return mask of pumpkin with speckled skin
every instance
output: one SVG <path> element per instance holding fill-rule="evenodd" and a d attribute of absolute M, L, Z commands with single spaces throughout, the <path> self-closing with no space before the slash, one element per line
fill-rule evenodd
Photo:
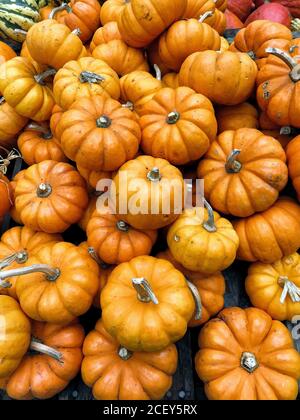
<path fill-rule="evenodd" d="M 288 165 L 289 175 L 293 183 L 293 185 L 296 191 L 298 196 L 298 201 L 300 198 L 300 172 L 299 168 L 300 150 L 300 136 L 296 136 L 288 145 L 286 150 L 286 154 L 288 162 Z"/>
<path fill-rule="evenodd" d="M 221 106 L 216 109 L 216 115 L 218 126 L 218 132 L 221 133 L 227 130 L 236 130 L 242 128 L 258 128 L 258 112 L 256 108 L 252 105 L 246 102 L 237 105 L 231 106 Z"/>

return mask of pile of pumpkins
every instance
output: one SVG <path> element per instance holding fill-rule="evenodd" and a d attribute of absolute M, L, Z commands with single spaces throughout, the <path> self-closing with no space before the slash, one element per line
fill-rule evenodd
<path fill-rule="evenodd" d="M 226 0 L 107 0 L 101 7 L 97 0 L 71 0 L 68 4 L 40 3 L 44 7 L 36 19 L 28 12 L 35 0 L 17 0 L 9 7 L 16 16 L 28 13 L 28 28 L 21 27 L 12 35 L 23 42 L 19 57 L 4 43 L 0 43 L 0 147 L 0 218 L 10 213 L 16 224 L 1 236 L 0 247 L 0 386 L 13 399 L 50 398 L 62 391 L 79 372 L 96 399 L 162 399 L 171 386 L 178 361 L 175 343 L 185 335 L 188 327 L 202 327 L 194 366 L 209 399 L 291 400 L 297 398 L 300 375 L 300 354 L 295 350 L 291 334 L 282 322 L 300 314 L 300 208 L 298 201 L 280 195 L 290 178 L 300 199 L 300 137 L 292 135 L 300 125 L 300 43 L 284 25 L 264 20 L 254 21 L 238 33 L 231 45 L 221 36 L 226 26 L 224 14 Z M 168 214 L 163 214 L 164 181 L 173 181 L 183 191 L 185 178 L 204 179 L 205 210 L 193 207 L 178 214 L 172 195 Z M 224 308 L 225 281 L 223 273 L 236 259 L 249 262 L 246 288 L 253 308 Z M 101 180 L 113 179 L 117 198 L 125 194 L 128 200 L 118 205 L 116 214 L 97 210 Z M 155 214 L 134 213 L 128 205 L 139 180 L 143 187 L 141 197 L 150 197 L 148 204 L 151 209 L 151 187 L 158 186 L 156 199 L 160 211 Z M 78 319 L 94 305 L 98 307 L 100 320 L 86 337 Z M 78 246 L 63 240 L 63 232 L 76 223 L 86 232 L 86 241 Z M 26 165 L 12 180 L 7 177 L 10 163 L 21 156 Z M 158 231 L 167 238 L 168 249 L 154 256 L 150 255 L 158 237 Z M 126 192 L 121 181 L 124 172 L 127 177 Z M 0 6 L 9 9 L 8 0 Z"/>

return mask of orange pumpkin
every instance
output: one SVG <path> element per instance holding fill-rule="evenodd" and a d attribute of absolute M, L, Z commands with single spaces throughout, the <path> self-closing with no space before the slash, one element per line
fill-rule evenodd
<path fill-rule="evenodd" d="M 155 257 L 164 259 L 172 263 L 175 268 L 184 274 L 186 279 L 194 284 L 198 290 L 201 299 L 202 311 L 201 319 L 195 319 L 195 313 L 189 322 L 188 327 L 196 327 L 205 324 L 210 318 L 218 313 L 224 306 L 225 282 L 224 278 L 221 272 L 218 272 L 211 275 L 204 275 L 198 272 L 193 272 L 184 268 L 183 266 L 176 261 L 169 250 L 160 253 Z"/>
<path fill-rule="evenodd" d="M 80 370 L 82 358 L 82 346 L 84 339 L 84 331 L 80 324 L 74 322 L 66 326 L 37 322 L 32 322 L 32 335 L 34 338 L 32 345 L 34 352 L 26 354 L 18 367 L 8 380 L 6 386 L 6 391 L 9 397 L 18 400 L 31 400 L 35 398 L 42 399 L 51 398 L 66 388 L 71 380 L 77 375 Z"/>
<path fill-rule="evenodd" d="M 230 106 L 226 107 L 224 106 L 217 108 L 216 112 L 216 116 L 218 125 L 218 132 L 221 133 L 228 130 L 236 130 L 242 128 L 258 128 L 258 112 L 256 108 L 252 105 L 246 102 L 238 105 Z"/>
<path fill-rule="evenodd" d="M 179 87 L 179 77 L 178 73 L 171 72 L 164 75 L 162 79 L 163 82 L 166 87 L 169 87 L 174 89 Z"/>
<path fill-rule="evenodd" d="M 224 33 L 227 25 L 226 18 L 225 14 L 218 9 L 215 9 L 212 16 L 207 18 L 206 23 L 213 28 L 217 32 L 221 35 Z"/>
<path fill-rule="evenodd" d="M 129 262 L 118 265 L 111 274 L 106 285 L 101 294 L 102 317 L 105 329 L 123 346 L 132 351 L 159 351 L 180 339 L 186 332 L 188 322 L 194 313 L 195 307 L 193 296 L 182 273 L 175 269 L 172 264 L 167 261 L 148 256 L 140 256 L 133 259 Z"/>
<path fill-rule="evenodd" d="M 170 69 L 165 66 L 160 57 L 159 52 L 159 39 L 161 38 L 157 38 L 155 41 L 150 44 L 146 51 L 147 56 L 148 60 L 152 67 L 156 66 L 155 65 L 159 67 L 161 74 L 164 75 L 172 70 L 170 70 Z"/>
<path fill-rule="evenodd" d="M 210 142 L 214 140 L 217 132 L 217 125 L 212 104 L 209 100 L 202 95 L 195 93 L 192 89 L 185 87 L 180 87 L 176 89 L 165 88 L 156 93 L 152 100 L 146 103 L 142 108 L 140 112 L 140 123 L 142 130 L 142 148 L 145 153 L 154 157 L 167 159 L 171 163 L 177 165 L 182 165 L 200 158 L 208 149 Z"/>
<path fill-rule="evenodd" d="M 20 225 L 23 225 L 23 221 L 22 223 L 20 216 L 15 207 L 15 188 L 18 181 L 24 177 L 25 169 L 20 171 L 14 176 L 14 177 L 10 183 L 11 193 L 12 205 L 10 209 L 10 215 L 15 222 Z"/>
<path fill-rule="evenodd" d="M 75 61 L 71 61 L 65 64 L 63 68 L 58 71 L 54 79 L 53 92 L 55 98 L 56 104 L 66 111 L 74 102 L 83 98 L 89 98 L 95 95 L 106 95 L 115 99 L 119 99 L 120 95 L 120 86 L 118 76 L 105 62 L 89 57 L 85 57 Z"/>
<path fill-rule="evenodd" d="M 85 182 L 76 170 L 70 164 L 48 160 L 29 167 L 24 173 L 24 177 L 17 181 L 15 192 L 15 203 L 16 209 L 25 225 L 37 231 L 42 231 L 48 233 L 56 233 L 65 231 L 72 224 L 78 222 L 81 218 L 88 204 L 88 197 Z"/>
<path fill-rule="evenodd" d="M 99 400 L 148 400 L 152 399 L 157 400 L 162 398 L 172 385 L 172 376 L 175 372 L 177 367 L 177 351 L 174 345 L 169 346 L 163 350 L 149 353 L 143 352 L 132 352 L 119 345 L 118 341 L 109 334 L 105 329 L 101 320 L 99 320 L 96 325 L 94 330 L 89 333 L 85 340 L 83 349 L 84 357 L 81 370 L 84 383 L 92 388 L 94 397 Z M 126 376 L 126 381 L 119 380 Z"/>
<path fill-rule="evenodd" d="M 241 217 L 247 217 L 257 212 L 261 212 L 267 209 L 275 203 L 281 190 L 286 186 L 288 179 L 288 173 L 285 152 L 277 140 L 266 136 L 258 130 L 247 128 L 243 128 L 235 131 L 231 130 L 223 132 L 212 144 L 204 159 L 199 164 L 197 173 L 199 178 L 204 180 L 204 190 L 205 196 L 215 209 L 223 213 Z"/>
<path fill-rule="evenodd" d="M 112 40 L 121 40 L 122 38 L 118 28 L 117 22 L 113 21 L 106 23 L 104 26 L 99 28 L 94 34 L 91 42 L 89 47 L 91 52 L 99 45 L 104 44 Z"/>
<path fill-rule="evenodd" d="M 52 19 L 48 19 L 33 25 L 27 33 L 26 42 L 29 53 L 36 62 L 47 65 L 57 70 L 62 67 L 68 62 L 72 60 L 78 60 L 79 58 L 87 56 L 87 52 L 77 34 L 71 32 L 67 26 Z"/>
<path fill-rule="evenodd" d="M 115 39 L 106 43 L 100 44 L 93 50 L 92 54 L 94 58 L 99 59 L 107 63 L 120 77 L 137 70 L 144 71 L 148 71 L 149 67 L 142 50 L 135 49 L 129 46 L 122 40 Z"/>
<path fill-rule="evenodd" d="M 23 128 L 28 122 L 27 118 L 20 115 L 5 101 L 3 97 L 0 100 L 0 146 L 10 149 L 16 142 L 16 136 Z"/>
<path fill-rule="evenodd" d="M 23 159 L 28 165 L 32 165 L 41 162 L 45 160 L 52 160 L 60 162 L 67 162 L 67 159 L 62 150 L 61 146 L 59 142 L 52 134 L 50 129 L 45 125 L 40 125 L 32 123 L 27 126 L 27 127 L 23 132 L 18 138 L 18 147 Z"/>
<path fill-rule="evenodd" d="M 95 210 L 90 219 L 87 226 L 87 232 L 88 244 L 95 249 L 101 260 L 108 264 L 118 264 L 129 261 L 135 257 L 143 255 L 149 255 L 154 244 L 157 238 L 157 232 L 154 230 L 149 230 L 141 231 L 133 228 L 121 219 L 122 216 L 118 216 L 111 214 L 109 210 L 103 211 Z"/>
<path fill-rule="evenodd" d="M 30 256 L 35 254 L 41 247 L 47 244 L 61 241 L 62 239 L 60 235 L 47 234 L 40 232 L 36 232 L 29 228 L 25 227 L 15 227 L 8 230 L 2 235 L 0 243 L 0 268 L 2 269 L 6 268 L 11 269 L 23 267 Z M 16 277 L 11 277 L 5 286 L 9 286 L 10 287 L 0 288 L 0 294 L 6 294 L 16 299 L 17 299 L 16 291 L 15 289 Z"/>
<path fill-rule="evenodd" d="M 297 381 L 300 377 L 300 355 L 295 349 L 290 331 L 279 321 L 273 321 L 269 315 L 259 309 L 253 308 L 244 309 L 238 308 L 227 308 L 222 311 L 217 318 L 210 321 L 202 328 L 199 337 L 199 345 L 200 349 L 195 358 L 196 371 L 199 377 L 205 384 L 205 392 L 209 400 L 293 400 L 297 398 L 298 390 L 298 385 Z"/>
<path fill-rule="evenodd" d="M 57 128 L 59 122 L 64 112 L 62 108 L 61 108 L 57 105 L 55 105 L 52 110 L 52 113 L 50 119 L 50 128 L 53 135 L 53 136 L 59 140 Z"/>
<path fill-rule="evenodd" d="M 138 150 L 141 136 L 141 133 L 137 118 L 129 109 L 123 108 L 120 103 L 110 98 L 103 96 L 93 96 L 90 98 L 85 98 L 74 103 L 69 110 L 64 113 L 60 120 L 57 131 L 65 154 L 79 165 L 95 171 L 112 171 L 119 168 L 123 163 L 135 156 Z"/>
<path fill-rule="evenodd" d="M 80 39 L 84 42 L 90 39 L 93 34 L 97 29 L 100 25 L 100 12 L 101 8 L 100 3 L 96 0 L 71 0 L 67 3 L 63 3 L 58 7 L 53 9 L 49 15 L 49 19 L 56 19 L 60 23 L 65 24 L 71 31 L 78 29 L 80 30 Z"/>
<path fill-rule="evenodd" d="M 218 104 L 225 105 L 236 105 L 241 103 L 248 99 L 254 88 L 257 71 L 257 66 L 246 53 L 235 53 L 227 51 L 221 53 L 214 51 L 204 51 L 195 53 L 189 56 L 182 65 L 179 75 L 179 84 L 187 86 L 204 95 Z"/>
<path fill-rule="evenodd" d="M 228 1 L 226 0 L 216 0 L 215 3 L 215 7 L 219 10 L 223 12 L 226 10 L 228 3 Z"/>
<path fill-rule="evenodd" d="M 125 6 L 128 1 L 129 0 L 106 0 L 103 4 L 101 8 L 100 14 L 100 18 L 102 25 L 103 26 L 110 22 L 115 21 L 117 21 L 117 19 L 120 13 Z"/>
<path fill-rule="evenodd" d="M 265 112 L 261 112 L 259 119 L 259 125 L 261 130 L 265 135 L 270 136 L 277 139 L 281 144 L 284 149 L 286 149 L 286 147 L 293 137 L 292 135 L 292 131 L 290 127 L 281 127 L 272 122 L 268 116 Z"/>
<path fill-rule="evenodd" d="M 41 20 L 44 20 L 49 19 L 49 16 L 54 7 L 54 4 L 49 4 L 51 5 L 48 5 L 44 7 L 42 7 L 39 11 L 40 17 L 41 15 Z"/>
<path fill-rule="evenodd" d="M 12 48 L 4 42 L 0 41 L 0 65 L 5 62 L 17 56 L 16 55 L 16 54 Z"/>
<path fill-rule="evenodd" d="M 177 219 L 182 208 L 184 199 L 184 183 L 182 174 L 176 167 L 171 165 L 167 160 L 154 158 L 151 156 L 140 156 L 124 164 L 113 178 L 116 190 L 116 206 L 117 214 L 122 214 L 122 219 L 134 228 L 143 230 L 158 229 L 168 225 Z M 166 194 L 166 186 L 171 188 L 170 197 Z M 123 200 L 123 196 L 127 197 L 127 204 Z"/>
<path fill-rule="evenodd" d="M 164 0 L 164 3 L 159 0 L 131 0 L 130 2 L 126 2 L 125 8 L 121 8 L 118 18 L 118 25 L 122 38 L 130 46 L 138 48 L 147 46 L 174 22 L 182 17 L 188 0 Z"/>
<path fill-rule="evenodd" d="M 98 182 L 102 180 L 103 179 L 111 179 L 112 177 L 112 173 L 110 172 L 100 171 L 96 171 L 90 170 L 84 167 L 77 164 L 77 169 L 80 174 L 87 182 L 89 187 L 90 187 L 95 190 L 97 189 Z"/>
<path fill-rule="evenodd" d="M 253 262 L 258 261 L 266 263 L 273 263 L 284 257 L 294 253 L 300 248 L 300 206 L 290 199 L 286 198 L 281 198 L 270 208 L 263 212 L 244 219 L 234 221 L 233 225 L 240 239 L 240 243 L 237 255 L 239 259 Z"/>
<path fill-rule="evenodd" d="M 253 305 L 258 308 L 265 310 L 272 318 L 282 321 L 288 320 L 292 321 L 295 316 L 299 315 L 300 305 L 300 255 L 295 253 L 271 264 L 257 263 L 250 264 L 245 284 L 247 293 Z"/>
<path fill-rule="evenodd" d="M 299 168 L 300 148 L 300 136 L 297 136 L 289 143 L 287 147 L 286 152 L 288 163 L 289 176 L 292 179 L 293 185 L 296 191 L 298 196 L 298 201 L 300 198 L 300 172 Z"/>
<path fill-rule="evenodd" d="M 214 11 L 216 6 L 215 5 L 215 1 L 213 0 L 187 0 L 186 5 L 186 7 L 182 17 L 185 19 L 195 18 L 197 19 L 198 18 L 205 13 L 209 11 Z"/>

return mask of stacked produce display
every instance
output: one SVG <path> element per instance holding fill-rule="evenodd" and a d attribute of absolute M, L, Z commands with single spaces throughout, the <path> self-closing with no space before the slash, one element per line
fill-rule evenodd
<path fill-rule="evenodd" d="M 79 375 L 97 400 L 159 400 L 167 395 L 179 363 L 176 344 L 191 328 L 199 337 L 193 372 L 203 384 L 208 400 L 297 400 L 300 375 L 300 355 L 295 346 L 300 328 L 288 329 L 284 321 L 299 322 L 300 311 L 300 155 L 300 38 L 294 37 L 300 27 L 300 8 L 294 1 L 202 0 L 75 0 L 64 2 L 51 0 L 1 0 L 0 8 L 0 169 L 0 313 L 0 387 L 10 399 L 47 399 L 57 396 Z M 245 262 L 248 271 L 243 280 L 252 307 L 223 307 L 226 288 L 224 271 L 239 260 Z M 164 186 L 173 183 L 184 199 L 185 179 L 193 180 L 193 207 L 179 212 L 174 190 L 168 195 Z M 149 212 L 134 212 L 130 204 L 135 200 L 137 184 L 140 188 L 138 205 L 144 201 Z M 102 197 L 117 198 L 115 211 L 98 207 Z M 197 208 L 199 195 L 197 179 L 204 180 L 204 209 Z M 97 311 L 98 323 L 91 329 L 82 324 L 92 311 Z M 226 29 L 240 29 L 231 40 L 225 38 Z M 13 174 L 14 164 L 23 160 L 22 170 Z M 115 185 L 109 191 L 105 181 Z"/>

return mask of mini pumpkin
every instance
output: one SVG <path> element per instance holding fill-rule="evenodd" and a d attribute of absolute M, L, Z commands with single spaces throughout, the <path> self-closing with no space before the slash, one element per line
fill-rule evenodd
<path fill-rule="evenodd" d="M 116 214 L 121 214 L 122 219 L 134 228 L 143 230 L 158 229 L 168 225 L 176 220 L 183 208 L 184 196 L 184 184 L 182 173 L 174 166 L 164 159 L 153 158 L 152 156 L 140 156 L 124 164 L 119 170 L 113 179 L 116 190 Z M 123 197 L 127 196 L 127 202 L 124 204 Z M 166 194 L 166 188 L 169 188 L 170 194 Z"/>
<path fill-rule="evenodd" d="M 0 41 L 0 65 L 5 62 L 17 56 L 16 55 L 16 54 L 12 48 L 4 42 Z"/>
<path fill-rule="evenodd" d="M 30 256 L 35 254 L 41 247 L 47 244 L 61 241 L 62 239 L 60 235 L 48 234 L 40 232 L 36 232 L 27 227 L 13 227 L 5 232 L 1 237 L 0 246 L 0 269 L 2 270 L 6 268 L 12 269 L 24 266 Z M 0 294 L 6 294 L 16 299 L 17 299 L 16 291 L 15 289 L 16 277 L 11 277 L 8 282 L 3 283 L 4 288 L 0 288 Z"/>
<path fill-rule="evenodd" d="M 92 54 L 94 58 L 99 59 L 103 61 L 109 65 L 120 77 L 137 70 L 144 71 L 148 71 L 149 67 L 142 50 L 137 49 L 129 46 L 122 40 L 115 39 L 108 42 L 99 45 L 93 50 Z"/>
<path fill-rule="evenodd" d="M 258 128 L 258 111 L 254 106 L 249 103 L 245 102 L 238 105 L 230 106 L 225 107 L 225 106 L 218 107 L 216 111 L 216 115 L 218 126 L 218 132 L 221 133 L 228 130 L 236 130 L 242 128 Z"/>
<path fill-rule="evenodd" d="M 186 332 L 188 322 L 194 313 L 195 307 L 193 296 L 182 273 L 175 269 L 172 264 L 167 261 L 148 256 L 140 256 L 133 259 L 129 262 L 118 265 L 111 274 L 106 285 L 101 294 L 102 317 L 105 329 L 123 346 L 132 351 L 159 351 L 180 339 Z"/>
<path fill-rule="evenodd" d="M 47 70 L 23 57 L 15 57 L 0 66 L 0 90 L 4 96 L 6 101 L 18 114 L 36 121 L 43 121 L 49 119 L 54 105 L 55 104 L 51 88 L 51 84 L 47 79 L 56 72 L 52 69 Z"/>
<path fill-rule="evenodd" d="M 46 399 L 51 398 L 66 388 L 71 380 L 77 375 L 80 370 L 82 358 L 82 345 L 85 337 L 83 329 L 80 324 L 75 321 L 65 326 L 39 322 L 32 322 L 32 335 L 34 338 L 31 344 L 32 353 L 30 352 L 24 356 L 21 363 L 8 380 L 5 388 L 9 397 L 18 400 Z"/>
<path fill-rule="evenodd" d="M 209 25 L 217 32 L 221 35 L 225 32 L 226 26 L 227 26 L 226 17 L 224 13 L 218 9 L 215 9 L 213 12 L 212 16 L 207 18 L 206 23 Z"/>
<path fill-rule="evenodd" d="M 59 139 L 57 128 L 59 122 L 64 112 L 62 108 L 57 105 L 55 105 L 52 110 L 52 113 L 50 119 L 50 127 L 51 131 L 55 138 Z"/>
<path fill-rule="evenodd" d="M 239 238 L 232 225 L 227 219 L 221 218 L 219 214 L 213 211 L 209 204 L 205 201 L 205 209 L 200 208 L 186 209 L 171 226 L 167 235 L 167 240 L 169 248 L 174 258 L 188 270 L 200 272 L 204 274 L 212 274 L 218 271 L 221 271 L 230 266 L 236 258 L 236 254 L 239 244 Z"/>
<path fill-rule="evenodd" d="M 233 225 L 239 237 L 240 241 L 237 257 L 242 260 L 254 262 L 259 261 L 266 263 L 273 263 L 288 255 L 292 254 L 298 250 L 300 246 L 300 206 L 290 198 L 280 198 L 274 205 L 267 210 L 244 219 L 234 221 Z"/>
<path fill-rule="evenodd" d="M 215 2 L 214 0 L 187 0 L 185 10 L 182 16 L 183 19 L 198 18 L 205 13 L 209 11 L 214 11 L 216 7 Z"/>
<path fill-rule="evenodd" d="M 230 46 L 230 45 L 226 38 L 221 36 L 220 38 L 221 40 L 220 52 L 223 52 L 228 50 Z"/>
<path fill-rule="evenodd" d="M 247 100 L 254 89 L 257 72 L 257 67 L 254 61 L 245 53 L 234 53 L 230 51 L 221 52 L 211 51 L 205 51 L 203 52 L 197 52 L 189 56 L 182 65 L 179 75 L 179 84 L 189 87 L 206 96 L 214 102 L 223 105 L 236 105 Z"/>
<path fill-rule="evenodd" d="M 162 79 L 163 82 L 166 87 L 169 87 L 174 89 L 179 87 L 179 82 L 178 77 L 179 77 L 178 73 L 171 72 L 164 75 Z"/>
<path fill-rule="evenodd" d="M 298 390 L 298 380 L 300 376 L 300 354 L 295 350 L 291 334 L 288 329 L 279 321 L 273 321 L 269 315 L 260 309 L 252 308 L 243 309 L 239 308 L 227 308 L 220 313 L 217 318 L 210 321 L 202 328 L 198 339 L 200 349 L 196 356 L 195 361 L 196 370 L 199 377 L 205 384 L 205 392 L 209 400 L 293 400 L 297 398 Z"/>
<path fill-rule="evenodd" d="M 69 109 L 72 104 L 76 101 L 86 97 L 90 97 L 96 95 L 106 95 L 115 99 L 119 99 L 120 95 L 120 86 L 117 74 L 103 61 L 95 59 L 91 57 L 84 57 L 76 61 L 71 61 L 65 64 L 57 73 L 54 79 L 53 88 L 53 93 L 55 98 L 56 104 L 65 110 Z"/>
<path fill-rule="evenodd" d="M 300 255 L 295 253 L 271 264 L 257 263 L 250 264 L 245 284 L 247 293 L 254 307 L 256 307 L 266 311 L 272 318 L 282 321 L 288 320 L 292 321 L 293 317 L 299 315 L 300 305 Z"/>
<path fill-rule="evenodd" d="M 88 197 L 85 182 L 78 172 L 70 165 L 66 163 L 48 160 L 35 165 L 30 166 L 24 173 L 24 177 L 17 182 L 15 190 L 15 203 L 16 209 L 25 225 L 37 231 L 42 231 L 48 233 L 57 233 L 65 231 L 72 224 L 78 222 L 81 218 L 88 204 Z"/>
<path fill-rule="evenodd" d="M 216 210 L 226 214 L 242 217 L 246 217 L 258 212 L 264 211 L 274 204 L 278 197 L 281 190 L 286 186 L 288 179 L 288 173 L 285 153 L 279 142 L 271 137 L 266 136 L 258 130 L 247 128 L 243 128 L 235 131 L 231 130 L 223 132 L 211 145 L 205 157 L 199 164 L 197 173 L 199 178 L 204 180 L 204 190 L 205 196 Z"/>
<path fill-rule="evenodd" d="M 99 182 L 100 181 L 104 179 L 110 179 L 112 178 L 112 174 L 111 172 L 99 171 L 94 171 L 86 168 L 77 164 L 77 169 L 80 174 L 87 182 L 89 187 L 90 187 L 95 190 L 97 190 L 97 186 Z"/>
<path fill-rule="evenodd" d="M 15 188 L 18 181 L 24 177 L 25 169 L 18 172 L 11 181 L 10 184 L 11 193 L 12 205 L 10 209 L 10 215 L 15 222 L 20 225 L 23 225 L 23 222 L 22 222 L 19 214 L 15 207 Z"/>
<path fill-rule="evenodd" d="M 18 303 L 12 297 L 0 295 L 0 305 L 1 327 L 0 356 L 0 381 L 4 380 L 13 373 L 20 363 L 29 346 L 30 342 L 31 327 L 30 322 L 26 315 L 22 311 Z"/>
<path fill-rule="evenodd" d="M 212 104 L 207 98 L 202 95 L 195 93 L 192 89 L 185 87 L 180 87 L 176 89 L 164 88 L 157 92 L 152 100 L 146 103 L 142 108 L 140 112 L 140 123 L 142 130 L 142 148 L 145 153 L 154 157 L 167 159 L 171 163 L 177 165 L 182 165 L 198 159 L 207 151 L 211 141 L 213 141 L 217 132 L 217 125 Z"/>
<path fill-rule="evenodd" d="M 27 118 L 20 115 L 15 111 L 15 109 L 8 104 L 3 97 L 0 97 L 0 146 L 10 149 L 16 142 L 16 136 L 24 127 L 27 124 L 28 120 Z"/>
<path fill-rule="evenodd" d="M 300 148 L 300 136 L 296 136 L 288 145 L 286 151 L 287 158 L 288 162 L 288 165 L 289 175 L 292 180 L 293 184 L 298 196 L 298 201 L 300 198 L 300 172 L 299 168 Z"/>
<path fill-rule="evenodd" d="M 0 204 L 0 218 L 2 219 L 8 212 L 13 204 L 13 192 L 8 178 L 5 176 L 7 172 L 8 167 L 11 161 L 15 159 L 20 157 L 19 153 L 14 149 L 10 152 L 0 146 L 0 150 L 3 149 L 6 153 L 5 157 L 0 156 L 0 195 L 1 199 Z"/>
<path fill-rule="evenodd" d="M 155 65 L 159 67 L 161 74 L 164 75 L 169 72 L 172 71 L 166 66 L 165 66 L 160 57 L 159 52 L 159 42 L 160 38 L 157 38 L 155 41 L 150 44 L 146 51 L 147 56 L 148 60 L 152 67 L 156 66 Z"/>
<path fill-rule="evenodd" d="M 81 41 L 76 33 L 73 33 L 66 25 L 59 23 L 55 20 L 51 19 L 47 19 L 32 26 L 28 32 L 26 39 L 26 42 L 29 53 L 34 60 L 41 64 L 47 65 L 57 70 L 62 67 L 68 62 L 74 60 L 87 56 L 87 52 Z"/>
<path fill-rule="evenodd" d="M 102 25 L 103 26 L 110 22 L 115 21 L 117 21 L 117 19 L 119 15 L 122 10 L 126 6 L 127 0 L 106 0 L 103 4 L 101 8 L 100 14 L 100 18 Z"/>
<path fill-rule="evenodd" d="M 117 169 L 125 162 L 135 156 L 138 150 L 141 136 L 141 131 L 136 116 L 129 109 L 123 108 L 119 102 L 104 96 L 93 96 L 76 102 L 61 117 L 58 127 L 58 134 L 65 154 L 79 165 L 95 171 L 112 171 Z"/>
<path fill-rule="evenodd" d="M 67 162 L 68 160 L 64 154 L 62 150 L 61 146 L 58 140 L 54 137 L 49 128 L 45 125 L 39 125 L 34 123 L 30 123 L 23 132 L 18 138 L 18 147 L 22 156 L 23 160 L 29 165 L 37 164 L 45 160 L 52 160 L 60 162 Z"/>
<path fill-rule="evenodd" d="M 117 22 L 116 21 L 112 21 L 107 23 L 98 29 L 97 30 L 94 34 L 91 42 L 89 48 L 91 52 L 99 45 L 104 44 L 112 40 L 121 40 L 122 38 L 118 28 Z"/>

